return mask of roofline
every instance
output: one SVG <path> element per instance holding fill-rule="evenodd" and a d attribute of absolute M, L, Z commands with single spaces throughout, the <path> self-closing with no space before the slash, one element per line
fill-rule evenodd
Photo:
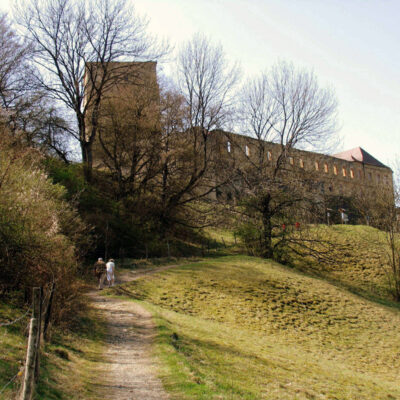
<path fill-rule="evenodd" d="M 358 163 L 364 165 L 369 165 L 378 168 L 384 168 L 390 170 L 393 174 L 393 170 L 389 167 L 385 165 L 382 163 L 383 166 L 379 166 L 361 161 L 357 160 L 349 161 L 351 160 L 345 160 L 340 158 L 333 155 L 315 152 L 307 150 L 298 149 L 295 147 L 291 148 L 297 152 L 302 152 L 302 153 L 318 155 L 339 161 L 349 163 Z M 211 131 L 210 132 L 210 133 L 214 132 L 218 132 L 229 135 L 233 135 L 242 137 L 247 138 L 254 141 L 258 141 L 258 139 L 241 133 L 237 133 L 225 131 L 222 129 L 215 129 Z M 269 141 L 262 141 L 264 142 L 275 146 L 279 146 L 281 144 L 273 142 Z"/>

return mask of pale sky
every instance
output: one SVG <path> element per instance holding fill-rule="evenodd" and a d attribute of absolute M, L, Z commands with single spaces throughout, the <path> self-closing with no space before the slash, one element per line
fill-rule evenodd
<path fill-rule="evenodd" d="M 197 32 L 205 33 L 215 44 L 222 44 L 231 61 L 239 61 L 245 74 L 249 75 L 257 73 L 269 67 L 278 60 L 288 60 L 300 67 L 312 68 L 319 80 L 320 84 L 334 89 L 339 103 L 340 134 L 343 138 L 343 149 L 360 146 L 384 163 L 392 163 L 396 156 L 400 156 L 400 6 L 400 0 L 134 0 L 136 12 L 149 18 L 149 32 L 168 39 L 177 47 Z M 7 11 L 10 1 L 0 0 L 0 7 Z"/>

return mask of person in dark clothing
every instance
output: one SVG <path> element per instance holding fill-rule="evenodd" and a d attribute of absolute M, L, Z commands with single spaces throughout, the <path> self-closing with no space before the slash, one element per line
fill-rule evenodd
<path fill-rule="evenodd" d="M 106 275 L 106 265 L 102 258 L 99 258 L 97 262 L 94 265 L 94 272 L 96 277 L 98 281 L 98 288 L 100 291 L 103 287 L 104 282 Z"/>

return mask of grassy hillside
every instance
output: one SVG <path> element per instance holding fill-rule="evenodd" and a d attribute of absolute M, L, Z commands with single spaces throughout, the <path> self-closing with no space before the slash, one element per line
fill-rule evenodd
<path fill-rule="evenodd" d="M 319 278 L 310 277 L 272 262 L 244 256 L 231 256 L 183 266 L 128 284 L 127 288 L 136 299 L 141 299 L 156 314 L 159 328 L 158 352 L 165 365 L 162 375 L 167 388 L 175 399 L 392 399 L 400 398 L 399 377 L 400 354 L 399 309 L 383 306 L 351 293 Z"/>
<path fill-rule="evenodd" d="M 386 301 L 391 301 L 393 297 L 390 292 L 387 278 L 388 264 L 388 254 L 389 250 L 385 233 L 377 229 L 366 226 L 336 225 L 329 227 L 322 225 L 314 228 L 314 234 L 334 245 L 331 257 L 333 261 L 330 265 L 310 258 L 301 258 L 297 255 L 294 256 L 294 266 L 302 271 L 319 276 L 343 286 L 352 291 L 371 299 Z M 314 235 L 312 229 L 310 235 Z"/>

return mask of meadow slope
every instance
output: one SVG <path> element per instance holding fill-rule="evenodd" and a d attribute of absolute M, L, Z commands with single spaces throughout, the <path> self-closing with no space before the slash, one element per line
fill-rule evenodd
<path fill-rule="evenodd" d="M 271 261 L 245 256 L 228 256 L 182 266 L 154 274 L 150 277 L 126 284 L 124 294 L 142 302 L 155 314 L 159 330 L 157 352 L 164 365 L 161 375 L 167 389 L 174 399 L 400 399 L 400 334 L 399 330 L 400 314 L 398 308 L 384 306 L 349 292 L 344 288 L 315 277 L 311 277 Z"/>

